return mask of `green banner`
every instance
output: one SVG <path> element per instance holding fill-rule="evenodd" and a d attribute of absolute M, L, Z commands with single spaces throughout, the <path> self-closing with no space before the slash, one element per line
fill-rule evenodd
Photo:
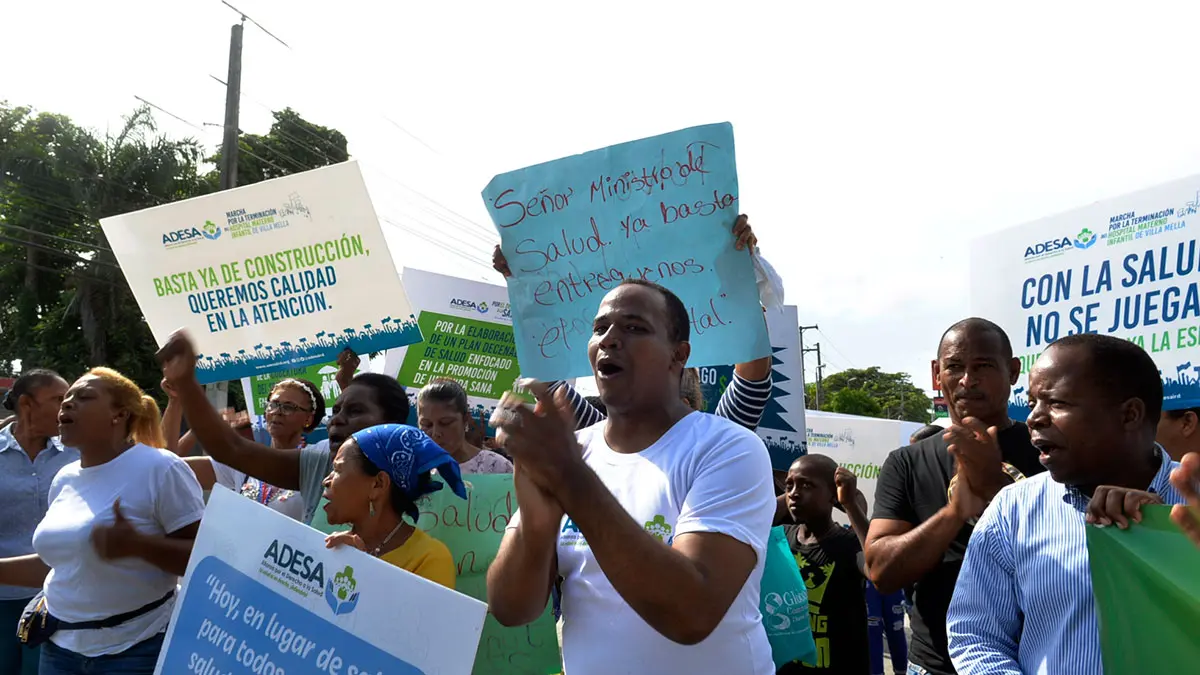
<path fill-rule="evenodd" d="M 486 572 L 498 551 L 505 529 L 517 507 L 512 474 L 471 474 L 463 477 L 468 486 L 468 500 L 464 501 L 445 488 L 421 501 L 418 527 L 446 544 L 450 550 L 458 568 L 457 591 L 487 602 Z M 555 675 L 562 671 L 555 619 L 549 604 L 541 617 L 525 627 L 504 628 L 489 614 L 484 625 L 472 675 Z"/>
<path fill-rule="evenodd" d="M 283 370 L 250 377 L 252 400 L 246 403 L 253 415 L 265 415 L 266 402 L 272 388 L 279 381 L 290 378 L 306 380 L 316 385 L 325 399 L 327 411 L 331 409 L 334 402 L 341 392 L 340 386 L 336 383 L 337 363 L 332 362 L 300 368 Z"/>
<path fill-rule="evenodd" d="M 1104 675 L 1137 675 L 1177 672 L 1188 663 L 1200 663 L 1200 644 L 1196 632 L 1200 615 L 1200 552 L 1169 519 L 1170 506 L 1143 506 L 1143 523 L 1131 525 L 1129 529 L 1086 527 L 1093 586 L 1100 627 Z"/>
<path fill-rule="evenodd" d="M 417 319 L 425 341 L 408 347 L 398 375 L 399 382 L 406 387 L 420 388 L 433 379 L 444 378 L 459 381 L 471 397 L 498 401 L 505 391 L 513 390 L 520 375 L 513 335 L 513 328 L 509 325 L 422 311 Z"/>

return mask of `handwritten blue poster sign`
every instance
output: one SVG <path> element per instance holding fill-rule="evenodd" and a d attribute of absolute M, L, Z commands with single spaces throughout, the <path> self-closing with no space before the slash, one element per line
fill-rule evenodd
<path fill-rule="evenodd" d="M 667 286 L 683 300 L 691 318 L 691 366 L 718 365 L 753 360 L 771 352 L 749 254 L 735 249 L 732 228 L 740 211 L 732 125 L 724 123 L 686 129 L 561 159 L 496 176 L 481 194 L 501 238 L 501 248 L 514 275 L 508 279 L 518 357 L 524 375 L 548 381 L 592 374 L 586 353 L 593 320 L 603 297 L 627 278 L 643 279 Z"/>

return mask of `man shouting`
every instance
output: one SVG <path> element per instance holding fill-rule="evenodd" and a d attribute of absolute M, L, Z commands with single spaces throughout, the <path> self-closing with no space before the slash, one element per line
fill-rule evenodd
<path fill-rule="evenodd" d="M 759 590 L 774 506 L 770 461 L 764 445 L 753 433 L 723 418 L 693 411 L 681 398 L 680 380 L 690 352 L 688 312 L 677 296 L 659 285 L 628 279 L 605 297 L 595 318 L 588 354 L 608 419 L 575 434 L 566 396 L 540 400 L 535 411 L 519 404 L 502 408 L 497 418 L 501 439 L 515 461 L 514 481 L 520 507 L 508 529 L 488 578 L 489 610 L 504 625 L 522 625 L 543 613 L 555 578 L 562 577 L 564 669 L 572 675 L 624 673 L 721 673 L 725 675 L 769 675 L 774 672 L 771 651 L 759 614 Z"/>

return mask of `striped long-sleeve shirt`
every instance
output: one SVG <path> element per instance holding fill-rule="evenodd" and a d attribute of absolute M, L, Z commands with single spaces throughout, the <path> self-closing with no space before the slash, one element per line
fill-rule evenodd
<path fill-rule="evenodd" d="M 1054 481 L 1048 472 L 1016 483 L 1001 490 L 974 527 L 947 616 L 948 648 L 959 675 L 1091 675 L 1103 672 L 1099 631 L 1091 576 L 1085 517 L 1088 498 L 1078 490 Z M 1185 502 L 1168 480 L 1172 469 L 1178 466 L 1160 447 L 1161 467 L 1148 488 L 1169 505 Z"/>
<path fill-rule="evenodd" d="M 772 380 L 770 374 L 764 380 L 750 380 L 740 377 L 735 371 L 730 383 L 722 395 L 714 411 L 716 415 L 730 420 L 753 431 L 757 429 L 770 397 L 772 388 Z M 571 386 L 561 381 L 554 384 L 550 389 L 565 388 L 574 413 L 577 429 L 583 429 L 603 421 L 607 416 L 593 406 Z"/>

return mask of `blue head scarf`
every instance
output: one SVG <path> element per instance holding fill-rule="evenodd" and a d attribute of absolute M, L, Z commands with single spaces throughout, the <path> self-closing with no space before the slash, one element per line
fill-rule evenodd
<path fill-rule="evenodd" d="M 461 498 L 466 499 L 467 495 L 461 476 L 458 462 L 435 443 L 423 432 L 411 426 L 396 424 L 385 424 L 364 429 L 352 435 L 358 447 L 369 460 L 383 471 L 388 473 L 392 481 L 414 505 L 407 513 L 415 520 L 420 516 L 414 503 L 422 496 L 442 489 L 443 483 L 436 481 L 427 481 L 423 487 L 419 477 L 436 468 L 440 477 L 446 480 L 453 492 Z"/>

